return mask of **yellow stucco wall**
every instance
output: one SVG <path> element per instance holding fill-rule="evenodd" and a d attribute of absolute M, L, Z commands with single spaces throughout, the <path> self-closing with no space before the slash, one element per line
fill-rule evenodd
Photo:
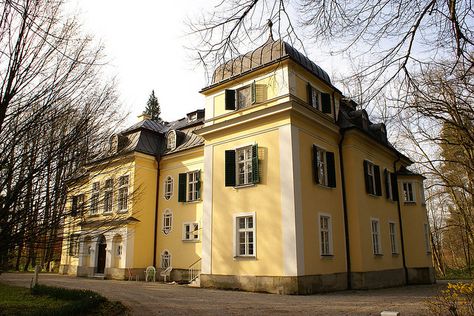
<path fill-rule="evenodd" d="M 202 220 L 202 194 L 204 187 L 203 156 L 203 148 L 200 147 L 180 153 L 164 156 L 160 162 L 159 193 L 159 207 L 157 233 L 157 267 L 160 267 L 161 261 L 161 253 L 166 249 L 171 255 L 171 264 L 174 269 L 188 269 L 190 265 L 199 260 L 201 256 Z M 178 202 L 178 182 L 179 174 L 196 170 L 201 170 L 201 198 L 199 201 L 187 202 Z M 183 224 L 186 222 L 199 222 L 200 241 L 183 241 Z M 173 215 L 172 224 L 172 230 L 166 235 L 163 231 L 163 212 L 168 209 L 171 210 Z M 164 196 L 165 192 L 164 188 L 165 180 L 170 175 L 173 179 L 173 194 L 169 200 L 166 200 Z M 197 267 L 200 267 L 198 262 Z"/>

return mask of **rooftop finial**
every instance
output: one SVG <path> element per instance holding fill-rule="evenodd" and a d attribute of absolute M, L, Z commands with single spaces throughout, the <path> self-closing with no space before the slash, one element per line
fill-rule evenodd
<path fill-rule="evenodd" d="M 269 20 L 268 18 L 267 23 L 269 30 L 269 38 L 273 40 L 273 38 L 272 29 L 273 23 L 270 18 Z"/>

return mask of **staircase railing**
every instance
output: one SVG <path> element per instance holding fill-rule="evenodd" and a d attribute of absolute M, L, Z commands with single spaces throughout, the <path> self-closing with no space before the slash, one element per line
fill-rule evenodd
<path fill-rule="evenodd" d="M 200 274 L 201 268 L 200 263 L 201 265 L 201 258 L 200 258 L 197 260 L 188 267 L 188 275 L 189 279 L 188 280 L 190 283 L 197 279 L 198 278 Z"/>

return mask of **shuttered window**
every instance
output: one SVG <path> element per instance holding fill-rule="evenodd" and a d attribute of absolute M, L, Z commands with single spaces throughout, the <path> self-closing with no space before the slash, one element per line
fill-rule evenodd
<path fill-rule="evenodd" d="M 316 183 L 322 185 L 330 187 L 336 187 L 335 165 L 334 154 L 333 152 L 330 152 L 318 147 L 315 145 L 313 145 L 313 176 Z"/>
<path fill-rule="evenodd" d="M 247 146 L 233 150 L 229 150 L 225 151 L 225 186 L 231 187 L 235 187 L 259 183 L 260 182 L 258 152 L 258 145 Z"/>
<path fill-rule="evenodd" d="M 267 86 L 263 84 L 257 84 L 254 80 L 251 84 L 234 90 L 230 89 L 225 90 L 225 110 L 235 110 L 242 109 L 251 105 L 265 101 L 267 97 Z"/>
<path fill-rule="evenodd" d="M 307 83 L 307 101 L 309 105 L 322 112 L 328 114 L 332 114 L 331 99 L 330 94 L 321 92 L 314 87 L 309 83 Z"/>
<path fill-rule="evenodd" d="M 380 196 L 382 195 L 381 179 L 380 174 L 380 167 L 370 162 L 365 160 L 363 164 L 364 166 L 364 173 L 366 192 L 369 194 Z"/>
<path fill-rule="evenodd" d="M 200 199 L 201 182 L 200 175 L 200 170 L 197 170 L 186 173 L 180 173 L 178 179 L 178 202 L 188 202 L 195 201 Z"/>

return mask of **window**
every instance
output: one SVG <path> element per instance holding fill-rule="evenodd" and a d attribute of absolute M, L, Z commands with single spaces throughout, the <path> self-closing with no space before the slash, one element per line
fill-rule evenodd
<path fill-rule="evenodd" d="M 121 256 L 123 252 L 123 246 L 121 245 L 117 245 L 116 251 L 116 255 L 119 256 Z"/>
<path fill-rule="evenodd" d="M 84 194 L 80 194 L 80 195 L 73 196 L 72 198 L 71 215 L 73 216 L 82 215 L 84 210 Z"/>
<path fill-rule="evenodd" d="M 314 178 L 316 183 L 325 186 L 332 187 L 336 187 L 335 166 L 334 157 L 334 153 L 330 152 L 313 145 L 313 170 Z"/>
<path fill-rule="evenodd" d="M 196 170 L 187 173 L 183 173 L 179 174 L 179 182 L 178 187 L 179 185 L 178 200 L 180 202 L 189 202 L 196 201 L 200 199 L 200 188 L 201 184 L 200 177 L 200 170 Z"/>
<path fill-rule="evenodd" d="M 229 186 L 233 187 L 242 186 L 259 183 L 260 181 L 258 154 L 258 145 L 251 145 L 232 150 L 225 150 L 225 186 Z"/>
<path fill-rule="evenodd" d="M 364 160 L 364 171 L 366 191 L 368 194 L 380 196 L 382 195 L 381 189 L 380 172 L 380 167 L 366 160 Z"/>
<path fill-rule="evenodd" d="M 167 139 L 167 149 L 175 149 L 176 147 L 176 131 L 172 130 L 168 132 Z"/>
<path fill-rule="evenodd" d="M 235 110 L 244 108 L 257 103 L 263 102 L 267 97 L 267 86 L 263 84 L 258 84 L 254 81 L 249 85 L 243 87 L 236 90 L 228 89 L 225 90 L 225 110 Z"/>
<path fill-rule="evenodd" d="M 415 197 L 413 187 L 413 183 L 411 182 L 403 182 L 404 197 L 404 201 L 407 202 L 415 202 Z"/>
<path fill-rule="evenodd" d="M 164 196 L 166 200 L 168 200 L 172 197 L 173 193 L 174 185 L 174 181 L 172 177 L 170 176 L 168 176 L 165 180 L 165 191 Z"/>
<path fill-rule="evenodd" d="M 331 114 L 332 112 L 331 105 L 331 101 L 330 94 L 321 92 L 315 88 L 309 83 L 307 85 L 307 96 L 308 104 L 318 110 L 322 112 L 327 114 Z"/>
<path fill-rule="evenodd" d="M 424 223 L 424 237 L 425 247 L 426 253 L 431 253 L 430 240 L 430 232 L 429 225 L 426 223 Z"/>
<path fill-rule="evenodd" d="M 391 250 L 392 254 L 398 254 L 397 238 L 396 231 L 396 224 L 393 222 L 389 222 L 389 230 L 391 246 Z"/>
<path fill-rule="evenodd" d="M 107 179 L 105 183 L 104 194 L 104 213 L 108 213 L 112 212 L 113 194 L 113 180 L 111 179 Z"/>
<path fill-rule="evenodd" d="M 129 177 L 130 176 L 126 175 L 125 176 L 121 176 L 118 181 L 118 212 L 126 212 L 128 207 L 128 193 L 129 181 Z"/>
<path fill-rule="evenodd" d="M 240 109 L 244 108 L 252 104 L 252 89 L 250 85 L 239 89 L 237 89 L 236 94 L 237 108 Z"/>
<path fill-rule="evenodd" d="M 79 254 L 79 246 L 80 248 L 79 235 L 77 234 L 71 234 L 69 238 L 69 255 L 72 256 L 78 256 Z"/>
<path fill-rule="evenodd" d="M 91 199 L 90 204 L 90 214 L 93 215 L 97 214 L 98 212 L 99 205 L 100 187 L 100 183 L 98 182 L 94 182 L 92 185 Z"/>
<path fill-rule="evenodd" d="M 166 209 L 163 214 L 163 223 L 162 230 L 164 234 L 168 234 L 172 229 L 172 214 L 171 210 L 167 209 Z"/>
<path fill-rule="evenodd" d="M 184 223 L 183 226 L 183 240 L 188 241 L 195 241 L 199 240 L 199 225 L 197 222 L 193 222 L 191 223 Z"/>
<path fill-rule="evenodd" d="M 164 250 L 161 254 L 161 268 L 164 269 L 165 269 L 171 266 L 171 255 L 168 250 Z"/>
<path fill-rule="evenodd" d="M 373 249 L 373 254 L 376 255 L 380 255 L 382 254 L 380 240 L 380 235 L 379 220 L 377 219 L 372 219 L 371 222 L 372 239 Z"/>
<path fill-rule="evenodd" d="M 322 256 L 325 256 L 332 255 L 332 230 L 331 217 L 327 215 L 320 215 L 319 219 L 320 235 L 320 252 Z"/>
<path fill-rule="evenodd" d="M 236 256 L 247 257 L 255 257 L 255 237 L 254 218 L 254 214 L 251 215 L 239 216 L 235 218 L 236 228 Z"/>
<path fill-rule="evenodd" d="M 396 178 L 394 173 L 390 172 L 386 169 L 384 170 L 385 186 L 386 194 L 386 198 L 391 200 L 393 201 L 397 201 L 398 199 L 398 186 Z"/>
<path fill-rule="evenodd" d="M 197 119 L 197 113 L 195 112 L 196 113 L 189 114 L 188 117 L 188 122 L 196 121 Z"/>

